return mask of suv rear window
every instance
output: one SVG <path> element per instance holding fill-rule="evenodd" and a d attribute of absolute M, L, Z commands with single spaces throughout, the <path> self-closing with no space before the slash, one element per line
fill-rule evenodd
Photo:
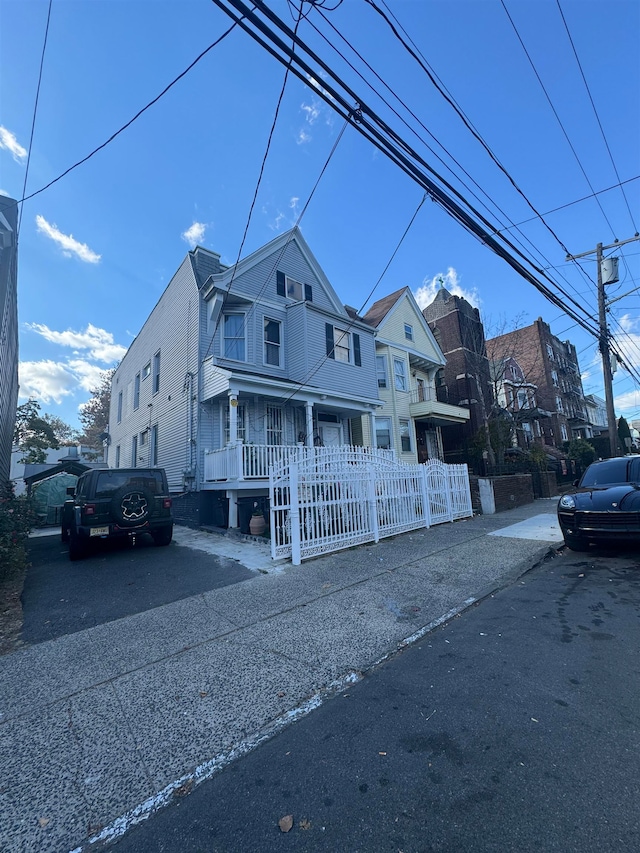
<path fill-rule="evenodd" d="M 144 489 L 153 495 L 163 495 L 163 480 L 161 472 L 146 471 L 138 476 L 129 472 L 105 471 L 98 475 L 95 494 L 95 498 L 109 497 L 117 490 L 123 487 Z"/>

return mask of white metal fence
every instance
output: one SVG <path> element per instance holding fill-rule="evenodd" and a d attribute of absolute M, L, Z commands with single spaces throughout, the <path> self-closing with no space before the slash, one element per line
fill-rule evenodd
<path fill-rule="evenodd" d="M 423 465 L 405 465 L 387 452 L 369 448 L 331 447 L 327 448 L 301 448 L 296 457 L 271 468 L 269 485 L 272 558 L 290 557 L 296 566 L 303 559 L 368 542 L 407 531 L 473 515 L 467 465 L 447 465 L 434 459 Z"/>

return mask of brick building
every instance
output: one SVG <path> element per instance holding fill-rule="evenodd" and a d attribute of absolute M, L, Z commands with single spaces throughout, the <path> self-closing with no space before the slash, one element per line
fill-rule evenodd
<path fill-rule="evenodd" d="M 536 398 L 539 409 L 548 413 L 549 417 L 540 420 L 540 439 L 543 444 L 562 449 L 563 443 L 577 437 L 590 438 L 593 434 L 589 421 L 575 346 L 568 341 L 562 341 L 551 333 L 549 325 L 539 317 L 533 324 L 488 340 L 486 344 L 491 359 L 511 357 L 516 358 L 528 380 L 536 386 Z"/>
<path fill-rule="evenodd" d="M 437 379 L 437 393 L 439 401 L 470 409 L 470 418 L 466 424 L 442 427 L 442 436 L 445 462 L 470 461 L 466 451 L 468 443 L 481 429 L 486 427 L 494 402 L 489 362 L 486 350 L 484 329 L 478 310 L 462 297 L 453 295 L 442 286 L 432 303 L 422 310 L 446 359 L 446 366 L 440 370 Z"/>

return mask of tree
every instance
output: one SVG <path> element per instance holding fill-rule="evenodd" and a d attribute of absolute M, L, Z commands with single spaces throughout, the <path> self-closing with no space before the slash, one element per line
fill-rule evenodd
<path fill-rule="evenodd" d="M 629 453 L 631 448 L 632 438 L 629 426 L 627 420 L 622 416 L 618 419 L 617 426 L 617 431 L 619 443 L 623 453 Z"/>
<path fill-rule="evenodd" d="M 34 398 L 29 400 L 17 408 L 14 435 L 14 442 L 24 454 L 19 462 L 28 463 L 44 463 L 46 459 L 46 449 L 51 448 L 56 449 L 60 446 L 52 426 L 40 414 L 40 405 Z"/>
<path fill-rule="evenodd" d="M 583 469 L 587 467 L 596 459 L 596 451 L 592 444 L 583 438 L 577 438 L 572 440 L 569 444 L 567 452 L 569 459 L 575 460 Z"/>
<path fill-rule="evenodd" d="M 93 451 L 94 456 L 101 456 L 103 448 L 102 440 L 100 436 L 107 431 L 109 420 L 109 414 L 111 395 L 111 381 L 116 368 L 104 372 L 103 377 L 99 385 L 92 390 L 90 399 L 84 405 L 78 415 L 84 431 L 79 437 L 79 441 Z"/>
<path fill-rule="evenodd" d="M 77 436 L 71 426 L 57 416 L 46 413 L 43 416 L 43 420 L 52 427 L 55 436 L 60 445 L 65 446 L 75 444 Z"/>

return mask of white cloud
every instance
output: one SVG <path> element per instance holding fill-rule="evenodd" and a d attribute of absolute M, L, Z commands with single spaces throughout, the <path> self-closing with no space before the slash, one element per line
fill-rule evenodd
<path fill-rule="evenodd" d="M 638 411 L 640 411 L 640 390 L 632 390 L 624 394 L 614 397 L 614 408 L 617 416 L 620 415 L 626 416 L 631 415 L 637 416 Z"/>
<path fill-rule="evenodd" d="M 85 244 L 79 242 L 71 235 L 66 235 L 59 230 L 55 224 L 50 224 L 42 215 L 36 215 L 36 222 L 38 231 L 44 234 L 55 242 L 59 244 L 63 251 L 63 254 L 67 257 L 74 255 L 84 262 L 97 264 L 101 259 L 101 255 L 95 253 Z"/>
<path fill-rule="evenodd" d="M 0 125 L 0 148 L 7 150 L 12 154 L 14 160 L 19 163 L 22 163 L 26 161 L 28 152 L 23 146 L 19 144 L 14 134 L 6 128 Z"/>
<path fill-rule="evenodd" d="M 314 125 L 318 119 L 321 113 L 320 107 L 322 102 L 313 98 L 311 104 L 301 104 L 301 108 L 305 115 L 306 122 L 310 125 Z"/>
<path fill-rule="evenodd" d="M 192 225 L 185 231 L 181 235 L 182 239 L 189 244 L 190 248 L 195 248 L 195 246 L 203 242 L 205 233 L 207 227 L 206 224 L 194 221 Z"/>
<path fill-rule="evenodd" d="M 81 359 L 68 361 L 68 365 L 75 375 L 79 386 L 83 389 L 90 392 L 97 388 L 101 383 L 106 371 L 96 365 L 90 363 Z"/>
<path fill-rule="evenodd" d="M 315 88 L 328 98 L 333 101 L 335 100 L 331 94 L 314 78 L 307 74 L 307 80 L 311 86 Z"/>
<path fill-rule="evenodd" d="M 300 145 L 308 143 L 313 140 L 310 134 L 306 133 L 304 129 L 300 129 L 300 130 L 296 139 L 296 144 Z"/>
<path fill-rule="evenodd" d="M 53 402 L 58 404 L 62 402 L 63 398 L 71 395 L 78 386 L 77 376 L 69 370 L 66 364 L 47 360 L 33 362 L 19 362 L 19 381 L 20 387 L 19 394 L 21 399 L 34 398 L 45 404 Z"/>
<path fill-rule="evenodd" d="M 481 300 L 475 288 L 469 291 L 463 289 L 460 283 L 459 277 L 456 271 L 453 267 L 449 267 L 446 273 L 438 273 L 433 278 L 424 280 L 422 286 L 413 293 L 419 306 L 422 310 L 433 301 L 441 285 L 445 287 L 452 295 L 456 295 L 465 298 L 472 306 L 480 308 Z"/>
<path fill-rule="evenodd" d="M 84 331 L 56 331 L 43 324 L 33 323 L 26 323 L 26 328 L 37 333 L 49 341 L 58 345 L 71 348 L 77 353 L 88 350 L 88 355 L 93 359 L 107 364 L 111 364 L 122 359 L 128 348 L 115 343 L 113 334 L 89 323 Z"/>
<path fill-rule="evenodd" d="M 0 195 L 7 197 L 11 197 L 9 192 L 1 188 L 0 189 Z"/>

